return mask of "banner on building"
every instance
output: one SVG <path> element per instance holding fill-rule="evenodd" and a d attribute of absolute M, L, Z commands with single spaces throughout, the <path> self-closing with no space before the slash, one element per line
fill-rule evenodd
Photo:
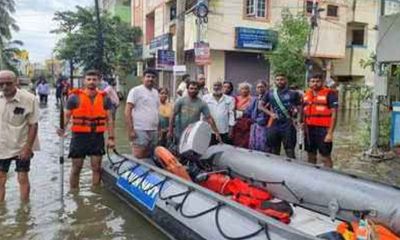
<path fill-rule="evenodd" d="M 272 50 L 275 46 L 277 42 L 277 32 L 270 30 L 260 29 L 241 27 L 236 27 L 235 30 L 236 36 L 235 47 L 238 48 L 250 49 L 267 50 Z"/>
<path fill-rule="evenodd" d="M 158 50 L 157 53 L 156 67 L 158 70 L 171 71 L 173 70 L 173 66 L 175 65 L 175 52 L 171 50 Z"/>
<path fill-rule="evenodd" d="M 173 65 L 173 70 L 174 76 L 184 76 L 182 75 L 186 74 L 187 69 L 186 66 L 187 65 L 175 65 L 174 67 Z"/>
<path fill-rule="evenodd" d="M 201 42 L 197 42 L 199 43 L 194 43 L 195 59 L 195 63 L 198 65 L 207 65 L 211 64 L 210 48 L 209 43 Z"/>

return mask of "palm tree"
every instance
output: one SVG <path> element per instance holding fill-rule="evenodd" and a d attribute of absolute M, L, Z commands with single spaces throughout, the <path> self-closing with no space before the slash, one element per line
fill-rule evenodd
<path fill-rule="evenodd" d="M 9 55 L 9 53 L 3 52 L 6 50 L 5 47 L 10 45 L 9 41 L 12 37 L 12 31 L 18 31 L 19 29 L 17 25 L 16 26 L 16 21 L 12 16 L 12 15 L 15 11 L 15 1 L 13 0 L 0 0 L 0 69 L 4 67 L 5 67 L 5 61 L 9 62 L 11 60 L 9 59 L 5 59 L 4 57 Z"/>
<path fill-rule="evenodd" d="M 18 69 L 17 66 L 19 62 L 17 55 L 21 53 L 21 49 L 20 48 L 23 44 L 21 41 L 16 40 L 5 43 L 5 44 L 1 52 L 1 54 L 0 59 L 4 59 L 2 64 L 4 68 L 16 72 L 14 73 L 18 73 Z"/>

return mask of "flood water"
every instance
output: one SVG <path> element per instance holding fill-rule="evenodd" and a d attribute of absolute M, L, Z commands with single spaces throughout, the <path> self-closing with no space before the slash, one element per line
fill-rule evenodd
<path fill-rule="evenodd" d="M 163 234 L 106 189 L 91 190 L 91 172 L 87 161 L 82 172 L 81 179 L 81 188 L 78 194 L 68 193 L 68 177 L 71 164 L 67 159 L 65 165 L 65 187 L 64 206 L 60 202 L 59 178 L 60 174 L 58 161 L 59 153 L 59 140 L 55 132 L 59 117 L 59 113 L 53 96 L 49 100 L 49 106 L 41 109 L 39 136 L 42 150 L 36 153 L 32 163 L 30 176 L 31 180 L 31 202 L 27 205 L 21 205 L 19 199 L 18 185 L 16 181 L 16 175 L 11 167 L 7 189 L 6 203 L 0 206 L 0 239 L 135 239 L 139 240 L 167 239 Z M 359 146 L 355 137 L 360 130 L 359 125 L 360 117 L 357 112 L 344 112 L 341 113 L 335 140 L 334 159 L 336 168 L 345 171 L 395 184 L 400 185 L 400 161 L 396 160 L 374 163 L 364 160 L 361 154 L 362 150 Z M 122 153 L 129 153 L 129 147 L 123 122 L 122 106 L 118 113 L 116 130 L 118 150 Z M 66 154 L 68 147 L 68 140 L 66 146 Z"/>
<path fill-rule="evenodd" d="M 65 163 L 65 187 L 64 206 L 60 200 L 60 186 L 59 181 L 60 171 L 58 162 L 59 154 L 59 140 L 55 132 L 59 117 L 59 112 L 55 104 L 55 98 L 51 96 L 47 107 L 41 109 L 40 118 L 39 137 L 42 151 L 36 153 L 31 165 L 30 177 L 31 181 L 31 202 L 27 205 L 21 205 L 19 199 L 19 191 L 13 164 L 10 169 L 7 190 L 6 203 L 0 206 L 0 239 L 36 239 L 40 240 L 51 239 L 66 239 L 70 240 L 77 239 L 127 239 L 142 240 L 167 239 L 163 234 L 110 192 L 105 189 L 91 190 L 91 172 L 87 160 L 82 171 L 80 192 L 73 194 L 68 192 L 68 179 L 71 163 L 68 159 Z M 118 117 L 117 131 L 120 137 L 118 141 L 122 146 L 118 148 L 122 152 L 128 152 L 128 146 L 122 125 L 122 110 Z M 67 155 L 68 145 L 67 140 L 65 152 Z"/>

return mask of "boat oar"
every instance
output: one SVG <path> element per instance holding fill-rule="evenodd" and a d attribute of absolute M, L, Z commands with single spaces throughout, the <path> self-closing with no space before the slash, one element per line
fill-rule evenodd
<path fill-rule="evenodd" d="M 60 187 L 61 201 L 63 201 L 64 191 L 64 133 L 60 135 L 60 138 L 59 160 L 60 170 Z M 65 126 L 64 125 L 64 100 L 65 99 L 61 98 L 60 103 L 60 129 L 63 130 L 64 130 Z"/>

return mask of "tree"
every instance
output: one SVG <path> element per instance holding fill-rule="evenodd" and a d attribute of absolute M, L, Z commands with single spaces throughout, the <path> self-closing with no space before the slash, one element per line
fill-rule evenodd
<path fill-rule="evenodd" d="M 104 11 L 101 15 L 102 28 L 104 38 L 103 59 L 97 58 L 100 51 L 97 39 L 98 35 L 97 32 L 98 26 L 94 9 L 88 8 L 77 7 L 76 11 L 60 12 L 56 13 L 54 19 L 59 22 L 59 28 L 53 31 L 55 33 L 64 33 L 64 37 L 58 42 L 55 50 L 59 59 L 64 60 L 69 60 L 73 59 L 73 62 L 82 66 L 84 70 L 93 69 L 98 69 L 104 74 L 110 74 L 117 73 L 121 75 L 125 75 L 130 73 L 134 70 L 135 62 L 137 58 L 134 54 L 135 45 L 141 35 L 140 29 L 130 27 L 129 24 L 123 22 L 117 17 L 112 17 Z"/>
<path fill-rule="evenodd" d="M 1 55 L 0 59 L 2 59 L 2 64 L 1 64 L 3 68 L 10 70 L 16 73 L 18 73 L 18 68 L 17 70 L 16 66 L 19 62 L 17 58 L 15 57 L 22 51 L 19 47 L 23 45 L 22 41 L 20 41 L 16 40 L 5 43 L 1 51 L 0 50 Z"/>
<path fill-rule="evenodd" d="M 271 53 L 267 53 L 266 57 L 271 61 L 272 67 L 274 73 L 282 73 L 286 74 L 291 84 L 295 84 L 300 87 L 304 85 L 304 81 L 306 70 L 306 58 L 304 51 L 307 41 L 310 29 L 307 19 L 302 13 L 295 16 L 286 8 L 282 10 L 282 23 L 277 27 L 278 35 L 278 43 L 276 49 Z"/>
<path fill-rule="evenodd" d="M 14 18 L 13 19 L 12 15 L 15 11 L 15 4 L 14 0 L 0 0 L 0 69 L 5 68 L 5 67 L 9 68 L 12 61 L 9 57 L 14 55 L 9 54 L 14 50 L 13 46 L 11 50 L 9 45 L 14 45 L 14 43 L 9 41 L 12 39 L 12 31 L 18 31 L 19 29 Z"/>

